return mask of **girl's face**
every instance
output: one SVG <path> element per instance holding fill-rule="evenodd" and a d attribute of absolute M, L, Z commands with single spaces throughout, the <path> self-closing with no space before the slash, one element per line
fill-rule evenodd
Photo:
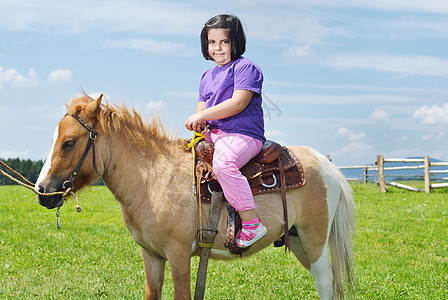
<path fill-rule="evenodd" d="M 210 56 L 219 67 L 221 67 L 231 62 L 231 45 L 230 41 L 228 37 L 228 31 L 225 29 L 219 28 L 217 29 L 210 29 L 208 32 L 208 52 Z"/>

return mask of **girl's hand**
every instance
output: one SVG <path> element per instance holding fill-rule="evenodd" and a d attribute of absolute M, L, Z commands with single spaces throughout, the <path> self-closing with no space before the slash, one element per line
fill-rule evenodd
<path fill-rule="evenodd" d="M 206 122 L 199 112 L 194 114 L 188 117 L 185 123 L 185 126 L 188 130 L 193 131 L 204 133 L 207 131 Z"/>
<path fill-rule="evenodd" d="M 205 122 L 201 124 L 200 125 L 200 130 L 197 131 L 202 134 L 206 134 L 208 129 L 207 127 L 207 123 Z"/>

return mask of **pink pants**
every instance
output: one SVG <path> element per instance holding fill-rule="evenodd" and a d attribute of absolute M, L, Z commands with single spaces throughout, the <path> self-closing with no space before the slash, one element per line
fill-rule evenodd
<path fill-rule="evenodd" d="M 245 165 L 248 161 L 259 153 L 263 145 L 262 141 L 242 134 L 234 133 L 227 133 L 221 130 L 211 130 L 206 135 L 206 140 L 214 144 L 215 148 L 213 159 L 213 170 L 215 175 L 223 190 L 224 195 L 227 201 L 238 211 L 245 211 L 255 208 L 253 197 L 249 184 L 245 176 L 242 175 L 239 169 Z"/>

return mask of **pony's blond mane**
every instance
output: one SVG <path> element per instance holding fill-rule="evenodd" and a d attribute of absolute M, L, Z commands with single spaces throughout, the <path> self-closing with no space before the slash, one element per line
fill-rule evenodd
<path fill-rule="evenodd" d="M 163 126 L 158 114 L 153 115 L 149 120 L 145 122 L 139 112 L 133 107 L 130 109 L 123 104 L 119 105 L 107 103 L 102 103 L 98 123 L 98 129 L 108 134 L 119 131 L 126 132 L 130 135 L 137 134 L 143 138 L 147 137 L 158 142 L 179 142 L 184 144 L 185 142 L 174 134 L 168 133 L 166 129 Z M 77 114 L 81 111 L 84 106 L 95 100 L 83 92 L 82 96 L 75 96 L 70 103 L 66 105 L 68 113 Z"/>

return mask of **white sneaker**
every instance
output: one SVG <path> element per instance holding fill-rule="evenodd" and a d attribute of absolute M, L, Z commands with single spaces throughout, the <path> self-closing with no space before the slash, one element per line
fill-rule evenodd
<path fill-rule="evenodd" d="M 260 222 L 258 227 L 254 230 L 248 230 L 243 228 L 240 232 L 236 241 L 238 247 L 243 248 L 248 247 L 253 244 L 264 236 L 267 232 L 267 230 L 264 225 Z"/>

